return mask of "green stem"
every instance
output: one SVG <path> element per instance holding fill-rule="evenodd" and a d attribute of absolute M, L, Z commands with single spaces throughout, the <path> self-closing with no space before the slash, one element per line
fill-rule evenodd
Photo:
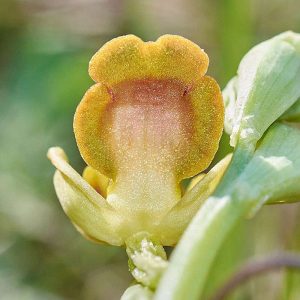
<path fill-rule="evenodd" d="M 253 201 L 240 201 L 230 196 L 226 196 L 221 198 L 211 197 L 207 200 L 188 228 L 173 254 L 169 266 L 160 283 L 155 298 L 157 300 L 173 300 L 190 299 L 188 300 L 198 299 L 202 292 L 211 267 L 218 252 L 224 240 L 231 230 L 243 216 L 250 212 L 253 207 Z"/>

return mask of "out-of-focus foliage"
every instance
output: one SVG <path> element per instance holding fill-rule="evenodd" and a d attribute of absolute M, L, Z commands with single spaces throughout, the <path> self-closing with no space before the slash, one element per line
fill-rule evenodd
<path fill-rule="evenodd" d="M 88 300 L 118 299 L 132 280 L 127 269 L 127 259 L 124 249 L 95 245 L 84 240 L 73 228 L 59 206 L 52 183 L 53 168 L 45 157 L 48 147 L 56 145 L 62 146 L 68 153 L 73 164 L 79 172 L 85 168 L 76 146 L 72 130 L 72 121 L 75 108 L 91 82 L 87 73 L 88 62 L 93 53 L 105 42 L 113 37 L 129 33 L 135 34 L 146 40 L 152 40 L 165 33 L 180 34 L 198 43 L 210 56 L 209 74 L 213 75 L 223 87 L 233 75 L 242 56 L 255 44 L 285 30 L 300 31 L 300 3 L 296 0 L 229 0 L 225 1 L 191 0 L 141 0 L 0 0 L 0 251 L 0 294 L 2 299 L 84 299 Z M 216 264 L 213 276 L 221 283 L 244 258 L 280 249 L 300 250 L 299 230 L 300 210 L 299 203 L 287 206 L 265 207 L 254 219 L 246 221 L 232 233 L 231 240 L 226 242 Z M 281 272 L 258 279 L 245 286 L 233 295 L 231 299 L 265 299 L 278 299 L 295 300 L 300 298 L 300 274 Z M 228 137 L 224 136 L 216 161 L 228 152 Z M 206 286 L 207 294 L 214 290 L 216 286 Z"/>

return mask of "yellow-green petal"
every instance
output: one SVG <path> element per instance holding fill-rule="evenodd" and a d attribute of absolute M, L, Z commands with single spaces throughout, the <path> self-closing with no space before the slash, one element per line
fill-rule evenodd
<path fill-rule="evenodd" d="M 48 157 L 57 169 L 54 176 L 54 184 L 57 195 L 64 211 L 78 230 L 85 237 L 96 242 L 103 243 L 108 243 L 114 245 L 122 245 L 123 241 L 114 230 L 113 226 L 110 225 L 112 219 L 113 211 L 106 202 L 104 198 L 93 189 L 68 163 L 66 155 L 61 148 L 56 147 L 48 149 Z"/>
<path fill-rule="evenodd" d="M 105 176 L 93 168 L 89 166 L 87 166 L 84 170 L 82 176 L 99 194 L 105 198 L 106 198 L 107 194 L 107 190 L 110 180 Z"/>
<path fill-rule="evenodd" d="M 166 216 L 161 224 L 162 231 L 166 236 L 169 240 L 169 244 L 175 244 L 179 239 L 181 235 L 193 217 L 199 209 L 203 203 L 213 192 L 216 188 L 227 168 L 233 155 L 229 154 L 217 164 L 206 174 L 203 177 L 194 187 L 186 192 L 181 200 Z"/>

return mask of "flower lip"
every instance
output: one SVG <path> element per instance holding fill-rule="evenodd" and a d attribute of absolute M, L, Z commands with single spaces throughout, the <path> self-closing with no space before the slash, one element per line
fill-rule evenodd
<path fill-rule="evenodd" d="M 179 182 L 183 179 L 197 174 L 208 166 L 216 152 L 223 127 L 224 109 L 220 90 L 215 80 L 205 75 L 208 65 L 208 57 L 199 46 L 181 37 L 168 35 L 160 38 L 155 42 L 146 43 L 134 36 L 126 36 L 115 39 L 103 46 L 92 58 L 89 69 L 90 75 L 97 83 L 89 89 L 78 106 L 74 118 L 74 132 L 80 152 L 87 164 L 113 180 L 108 192 L 108 199 L 117 205 L 122 201 L 135 202 L 137 207 L 147 207 L 139 204 L 141 196 L 146 201 L 153 202 L 152 209 L 161 210 L 160 205 L 164 205 L 167 210 L 179 199 Z M 165 185 L 169 186 L 167 205 L 156 203 L 160 197 L 158 193 Z M 135 182 L 138 177 L 140 182 Z"/>

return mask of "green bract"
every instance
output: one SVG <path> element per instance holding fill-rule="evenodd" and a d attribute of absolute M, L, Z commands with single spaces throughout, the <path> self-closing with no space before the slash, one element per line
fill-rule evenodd
<path fill-rule="evenodd" d="M 240 63 L 236 77 L 232 80 L 224 90 L 224 94 L 226 109 L 226 114 L 225 129 L 231 136 L 231 145 L 235 147 L 239 140 L 250 145 L 255 145 L 269 126 L 294 104 L 300 96 L 300 35 L 293 32 L 285 32 L 252 48 L 245 56 Z"/>
<path fill-rule="evenodd" d="M 235 198 L 246 199 L 253 200 L 261 199 L 262 203 L 271 203 L 284 202 L 288 200 L 300 200 L 300 129 L 289 125 L 276 123 L 270 127 L 255 153 L 253 157 L 235 183 L 232 193 L 235 193 Z"/>

